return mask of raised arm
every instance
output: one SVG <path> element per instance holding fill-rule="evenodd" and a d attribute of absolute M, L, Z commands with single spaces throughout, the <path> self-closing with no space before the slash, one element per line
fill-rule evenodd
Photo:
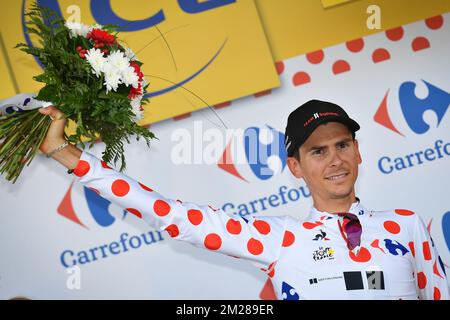
<path fill-rule="evenodd" d="M 165 230 L 175 239 L 189 242 L 196 246 L 236 257 L 247 259 L 253 262 L 258 266 L 269 271 L 269 267 L 278 257 L 281 248 L 285 230 L 285 218 L 277 217 L 251 217 L 247 219 L 237 216 L 229 215 L 222 210 L 214 209 L 210 206 L 171 200 L 167 198 L 145 185 L 111 168 L 105 163 L 88 152 L 80 150 L 74 146 L 70 145 L 62 150 L 55 153 L 52 157 L 68 168 L 73 170 L 81 183 L 92 189 L 104 198 L 119 205 L 144 220 L 158 230 Z M 43 144 L 47 144 L 40 149 L 46 154 L 64 142 L 61 131 L 64 127 L 65 119 L 59 120 L 63 114 L 55 107 L 47 107 L 44 111 L 55 119 Z"/>

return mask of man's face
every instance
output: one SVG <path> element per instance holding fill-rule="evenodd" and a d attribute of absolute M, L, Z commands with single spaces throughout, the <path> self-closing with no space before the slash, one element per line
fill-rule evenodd
<path fill-rule="evenodd" d="M 299 161 L 292 157 L 288 158 L 288 166 L 295 177 L 304 179 L 314 197 L 318 197 L 325 201 L 333 199 L 343 199 L 350 196 L 354 196 L 354 187 L 358 174 L 358 165 L 362 162 L 357 141 L 352 139 L 352 134 L 345 125 L 337 122 L 330 122 L 319 126 L 313 132 L 299 149 Z"/>

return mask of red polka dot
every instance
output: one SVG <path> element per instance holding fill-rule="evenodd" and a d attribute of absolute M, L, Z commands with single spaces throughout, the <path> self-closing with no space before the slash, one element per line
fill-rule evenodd
<path fill-rule="evenodd" d="M 429 243 L 430 242 L 426 241 L 424 242 L 423 243 L 423 251 L 424 259 L 427 260 L 431 260 L 431 253 Z"/>
<path fill-rule="evenodd" d="M 127 208 L 126 210 L 140 218 L 142 218 L 142 215 L 139 210 L 138 210 L 134 208 Z"/>
<path fill-rule="evenodd" d="M 390 59 L 390 55 L 388 51 L 386 49 L 382 48 L 377 48 L 372 54 L 372 59 L 374 63 L 378 63 Z"/>
<path fill-rule="evenodd" d="M 408 243 L 408 245 L 411 251 L 413 257 L 415 257 L 415 252 L 414 241 L 413 243 L 412 241 Z"/>
<path fill-rule="evenodd" d="M 360 262 L 364 263 L 369 261 L 371 259 L 371 255 L 369 250 L 364 247 L 361 247 L 358 255 L 357 256 L 351 251 L 349 251 L 349 255 L 352 260 L 356 262 Z"/>
<path fill-rule="evenodd" d="M 258 255 L 262 253 L 263 251 L 263 244 L 259 241 L 253 238 L 251 238 L 248 242 L 247 244 L 247 248 L 250 253 L 254 255 Z"/>
<path fill-rule="evenodd" d="M 240 233 L 242 229 L 240 221 L 232 219 L 229 219 L 226 225 L 226 228 L 229 233 L 234 234 L 236 235 Z"/>
<path fill-rule="evenodd" d="M 150 188 L 141 183 L 138 184 L 145 190 L 151 192 L 152 192 L 154 191 Z"/>
<path fill-rule="evenodd" d="M 276 69 L 279 76 L 282 72 L 283 74 L 283 72 L 285 68 L 283 61 L 277 61 L 275 64 Z"/>
<path fill-rule="evenodd" d="M 221 247 L 222 243 L 222 240 L 220 236 L 214 233 L 210 233 L 205 237 L 204 244 L 207 249 L 213 250 L 217 250 Z"/>
<path fill-rule="evenodd" d="M 441 300 L 441 295 L 440 290 L 436 287 L 434 287 L 434 291 L 433 296 L 434 300 Z"/>
<path fill-rule="evenodd" d="M 400 227 L 396 222 L 392 221 L 385 221 L 384 224 L 384 228 L 389 232 L 393 234 L 398 234 L 400 231 Z"/>
<path fill-rule="evenodd" d="M 271 229 L 269 224 L 266 222 L 261 220 L 257 220 L 253 222 L 254 227 L 258 230 L 261 234 L 266 235 L 270 232 Z"/>
<path fill-rule="evenodd" d="M 386 31 L 386 37 L 392 41 L 396 41 L 400 40 L 403 36 L 404 35 L 404 31 L 402 27 L 398 27 Z"/>
<path fill-rule="evenodd" d="M 362 38 L 358 38 L 360 39 L 357 39 L 346 42 L 346 46 L 348 50 L 355 53 L 360 51 L 363 49 L 364 45 L 364 41 Z"/>
<path fill-rule="evenodd" d="M 101 164 L 103 168 L 107 169 L 111 169 L 113 168 L 109 167 L 105 161 L 101 161 Z"/>
<path fill-rule="evenodd" d="M 337 75 L 338 74 L 344 73 L 350 71 L 350 66 L 348 62 L 344 60 L 338 60 L 333 64 L 332 68 L 333 74 Z"/>
<path fill-rule="evenodd" d="M 100 191 L 94 188 L 90 187 L 89 186 L 89 190 L 93 191 L 94 192 L 99 195 L 100 195 Z"/>
<path fill-rule="evenodd" d="M 297 72 L 293 77 L 293 82 L 294 86 L 297 86 L 305 84 L 311 82 L 311 79 L 308 73 L 301 71 L 299 72 Z"/>
<path fill-rule="evenodd" d="M 178 236 L 179 234 L 179 228 L 174 224 L 172 224 L 165 228 L 165 229 L 169 234 L 172 238 L 174 238 Z"/>
<path fill-rule="evenodd" d="M 414 212 L 409 210 L 403 209 L 397 209 L 396 208 L 395 213 L 403 216 L 408 216 L 413 215 L 416 213 Z"/>
<path fill-rule="evenodd" d="M 155 213 L 159 216 L 165 216 L 169 213 L 171 209 L 170 205 L 166 202 L 162 200 L 156 200 L 153 206 L 153 209 Z"/>
<path fill-rule="evenodd" d="M 430 46 L 429 40 L 424 37 L 417 37 L 413 40 L 412 45 L 412 50 L 416 52 L 417 51 L 423 50 L 429 48 Z"/>
<path fill-rule="evenodd" d="M 275 268 L 272 268 L 272 269 L 268 274 L 269 277 L 272 278 L 274 277 L 275 272 Z"/>
<path fill-rule="evenodd" d="M 292 245 L 295 241 L 295 236 L 292 232 L 288 231 L 286 231 L 284 235 L 282 246 L 284 247 L 288 247 Z"/>
<path fill-rule="evenodd" d="M 194 225 L 198 225 L 202 222 L 203 218 L 203 215 L 201 211 L 199 210 L 194 209 L 190 209 L 189 211 L 188 209 L 188 218 L 190 222 Z"/>
<path fill-rule="evenodd" d="M 432 17 L 425 20 L 425 22 L 428 28 L 435 30 L 441 28 L 443 24 L 443 16 L 441 15 L 433 17 Z"/>
<path fill-rule="evenodd" d="M 420 272 L 417 274 L 418 286 L 420 289 L 424 289 L 425 288 L 427 283 L 427 279 L 424 273 L 422 272 Z"/>
<path fill-rule="evenodd" d="M 306 57 L 309 62 L 313 64 L 318 64 L 322 62 L 324 58 L 324 52 L 323 50 L 319 50 L 317 51 L 311 52 L 306 54 Z"/>
<path fill-rule="evenodd" d="M 82 160 L 79 160 L 73 172 L 76 176 L 81 177 L 85 175 L 89 172 L 90 168 L 90 164 L 86 161 Z"/>
<path fill-rule="evenodd" d="M 129 193 L 130 187 L 129 185 L 125 180 L 121 179 L 116 179 L 112 184 L 111 189 L 113 194 L 118 197 L 122 197 Z"/>

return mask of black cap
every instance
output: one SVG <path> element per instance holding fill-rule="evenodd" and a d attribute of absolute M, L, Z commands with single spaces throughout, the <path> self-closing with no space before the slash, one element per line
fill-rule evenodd
<path fill-rule="evenodd" d="M 359 124 L 348 116 L 344 109 L 334 103 L 317 100 L 310 100 L 291 112 L 288 118 L 285 134 L 285 146 L 288 157 L 291 157 L 319 125 L 329 122 L 339 122 L 347 126 L 353 135 L 360 128 Z"/>

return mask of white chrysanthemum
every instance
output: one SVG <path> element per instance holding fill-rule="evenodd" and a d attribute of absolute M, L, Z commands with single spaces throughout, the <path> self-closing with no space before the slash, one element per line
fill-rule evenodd
<path fill-rule="evenodd" d="M 89 27 L 89 31 L 92 31 L 94 29 L 102 29 L 103 27 L 103 26 L 99 24 L 94 24 L 96 25 L 93 25 Z"/>
<path fill-rule="evenodd" d="M 139 61 L 139 60 L 136 55 L 133 51 L 132 49 L 128 48 L 126 48 L 125 51 L 125 56 L 130 60 Z"/>
<path fill-rule="evenodd" d="M 109 63 L 108 62 L 103 65 L 103 69 L 105 80 L 106 89 L 107 93 L 112 90 L 116 91 L 118 87 L 119 84 L 122 83 L 120 77 L 121 76 L 119 70 Z"/>
<path fill-rule="evenodd" d="M 143 96 L 141 95 L 137 96 L 136 96 L 134 100 L 133 98 L 130 102 L 134 116 L 133 121 L 136 122 L 140 121 L 143 117 L 143 112 L 141 109 L 141 100 Z"/>
<path fill-rule="evenodd" d="M 135 88 L 137 88 L 139 84 L 139 78 L 137 74 L 135 72 L 134 68 L 130 67 L 129 67 L 122 71 L 121 76 L 122 82 L 127 86 L 131 85 L 132 86 Z"/>
<path fill-rule="evenodd" d="M 90 48 L 87 52 L 85 56 L 86 59 L 91 66 L 93 70 L 93 73 L 99 78 L 100 74 L 103 70 L 104 65 L 107 63 L 107 59 L 104 57 L 102 52 L 98 49 Z"/>
<path fill-rule="evenodd" d="M 90 31 L 90 28 L 86 25 L 81 23 L 73 22 L 66 22 L 65 25 L 70 31 L 70 34 L 69 34 L 72 39 L 72 37 L 81 36 L 86 37 L 88 32 Z"/>
<path fill-rule="evenodd" d="M 112 51 L 108 56 L 107 58 L 109 63 L 121 72 L 125 71 L 129 66 L 129 59 L 125 57 L 125 55 L 120 51 Z"/>

